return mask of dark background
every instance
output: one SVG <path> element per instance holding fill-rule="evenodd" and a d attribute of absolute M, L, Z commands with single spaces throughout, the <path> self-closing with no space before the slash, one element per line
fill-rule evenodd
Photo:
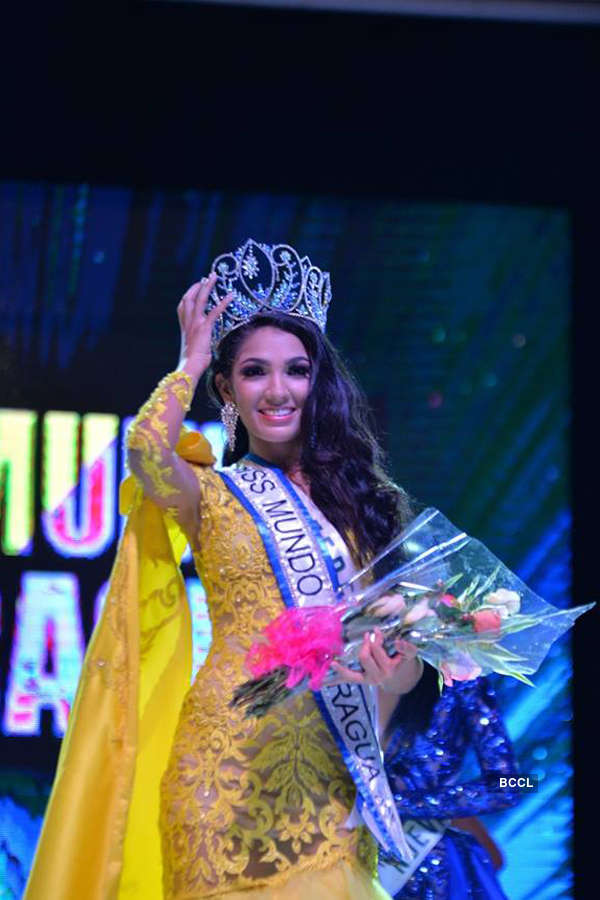
<path fill-rule="evenodd" d="M 59 4 L 26 5 L 2 13 L 3 104 L 2 178 L 252 190 L 351 193 L 385 192 L 394 197 L 564 207 L 570 211 L 573 231 L 573 467 L 574 603 L 595 598 L 595 492 L 596 334 L 599 145 L 597 127 L 600 51 L 597 27 L 461 21 L 170 4 Z M 575 820 L 577 896 L 583 896 L 594 862 L 593 834 L 595 633 L 592 620 L 575 632 Z"/>

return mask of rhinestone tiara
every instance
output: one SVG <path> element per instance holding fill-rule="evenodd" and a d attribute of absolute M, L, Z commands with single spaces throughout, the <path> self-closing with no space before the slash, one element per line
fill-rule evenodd
<path fill-rule="evenodd" d="M 217 256 L 211 266 L 211 272 L 216 272 L 217 279 L 210 295 L 207 312 L 230 292 L 234 293 L 234 298 L 215 323 L 212 335 L 212 349 L 216 349 L 226 334 L 245 323 L 253 316 L 261 312 L 278 311 L 310 319 L 324 332 L 328 309 L 331 299 L 330 275 L 313 265 L 307 256 L 301 258 L 295 249 L 285 244 L 267 245 L 249 239 L 235 251 Z"/>

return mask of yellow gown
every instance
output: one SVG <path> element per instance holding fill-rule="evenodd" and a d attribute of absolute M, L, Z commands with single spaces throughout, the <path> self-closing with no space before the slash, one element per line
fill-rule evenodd
<path fill-rule="evenodd" d="M 30 900 L 113 900 L 195 900 L 206 896 L 232 900 L 372 900 L 388 896 L 375 879 L 376 848 L 365 827 L 345 828 L 356 790 L 310 692 L 283 704 L 261 719 L 246 719 L 228 706 L 233 689 L 247 677 L 243 664 L 246 651 L 260 629 L 283 609 L 281 596 L 255 523 L 212 467 L 209 445 L 200 435 L 187 435 L 178 446 L 178 453 L 192 464 L 201 492 L 201 518 L 197 540 L 191 541 L 196 568 L 205 588 L 213 630 L 211 651 L 191 686 L 191 621 L 178 564 L 187 540 L 173 518 L 143 496 L 131 477 L 122 485 L 121 506 L 130 513 L 115 562 L 104 612 L 89 645 L 25 899 Z"/>

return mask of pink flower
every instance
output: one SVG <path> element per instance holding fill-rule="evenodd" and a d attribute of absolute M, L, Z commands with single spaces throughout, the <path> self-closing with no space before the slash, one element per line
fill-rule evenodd
<path fill-rule="evenodd" d="M 482 670 L 467 653 L 457 651 L 451 660 L 443 662 L 440 667 L 443 677 L 445 686 L 452 687 L 453 680 L 460 681 L 464 681 L 473 680 L 481 674 Z"/>
<path fill-rule="evenodd" d="M 429 608 L 429 602 L 427 598 L 424 598 L 412 606 L 404 619 L 404 624 L 412 625 L 421 619 L 430 616 L 435 616 L 435 613 Z"/>
<path fill-rule="evenodd" d="M 385 594 L 372 604 L 368 611 L 379 617 L 384 617 L 392 615 L 397 615 L 406 608 L 406 603 L 404 597 L 399 593 Z"/>
<path fill-rule="evenodd" d="M 453 594 L 446 593 L 438 597 L 439 602 L 449 607 L 453 607 L 456 606 L 456 598 Z"/>
<path fill-rule="evenodd" d="M 499 632 L 501 624 L 501 616 L 496 610 L 488 609 L 481 609 L 476 611 L 472 614 L 471 618 L 475 632 L 479 633 L 488 631 L 495 632 Z"/>
<path fill-rule="evenodd" d="M 292 608 L 286 610 L 264 628 L 260 640 L 251 646 L 246 657 L 246 664 L 255 679 L 283 666 L 288 670 L 286 686 L 292 688 L 308 677 L 310 690 L 319 690 L 335 656 L 341 654 L 343 647 L 341 618 L 342 608 L 324 607 L 319 606 L 301 609 Z"/>

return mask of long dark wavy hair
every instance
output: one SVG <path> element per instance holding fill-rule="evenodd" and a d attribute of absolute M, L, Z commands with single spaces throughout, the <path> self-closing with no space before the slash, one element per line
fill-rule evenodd
<path fill-rule="evenodd" d="M 311 362 L 311 383 L 301 418 L 302 445 L 300 463 L 302 471 L 309 481 L 312 500 L 353 547 L 356 560 L 362 565 L 390 541 L 394 534 L 413 517 L 408 495 L 389 478 L 385 471 L 382 450 L 374 434 L 372 417 L 365 397 L 331 343 L 309 319 L 278 312 L 256 314 L 245 324 L 230 332 L 222 341 L 208 373 L 207 386 L 210 397 L 219 407 L 224 404 L 216 386 L 215 377 L 220 374 L 229 379 L 240 346 L 248 334 L 264 326 L 271 326 L 293 334 L 301 341 Z M 223 462 L 228 465 L 243 457 L 249 450 L 248 434 L 242 420 L 238 419 L 234 454 L 226 450 Z"/>

